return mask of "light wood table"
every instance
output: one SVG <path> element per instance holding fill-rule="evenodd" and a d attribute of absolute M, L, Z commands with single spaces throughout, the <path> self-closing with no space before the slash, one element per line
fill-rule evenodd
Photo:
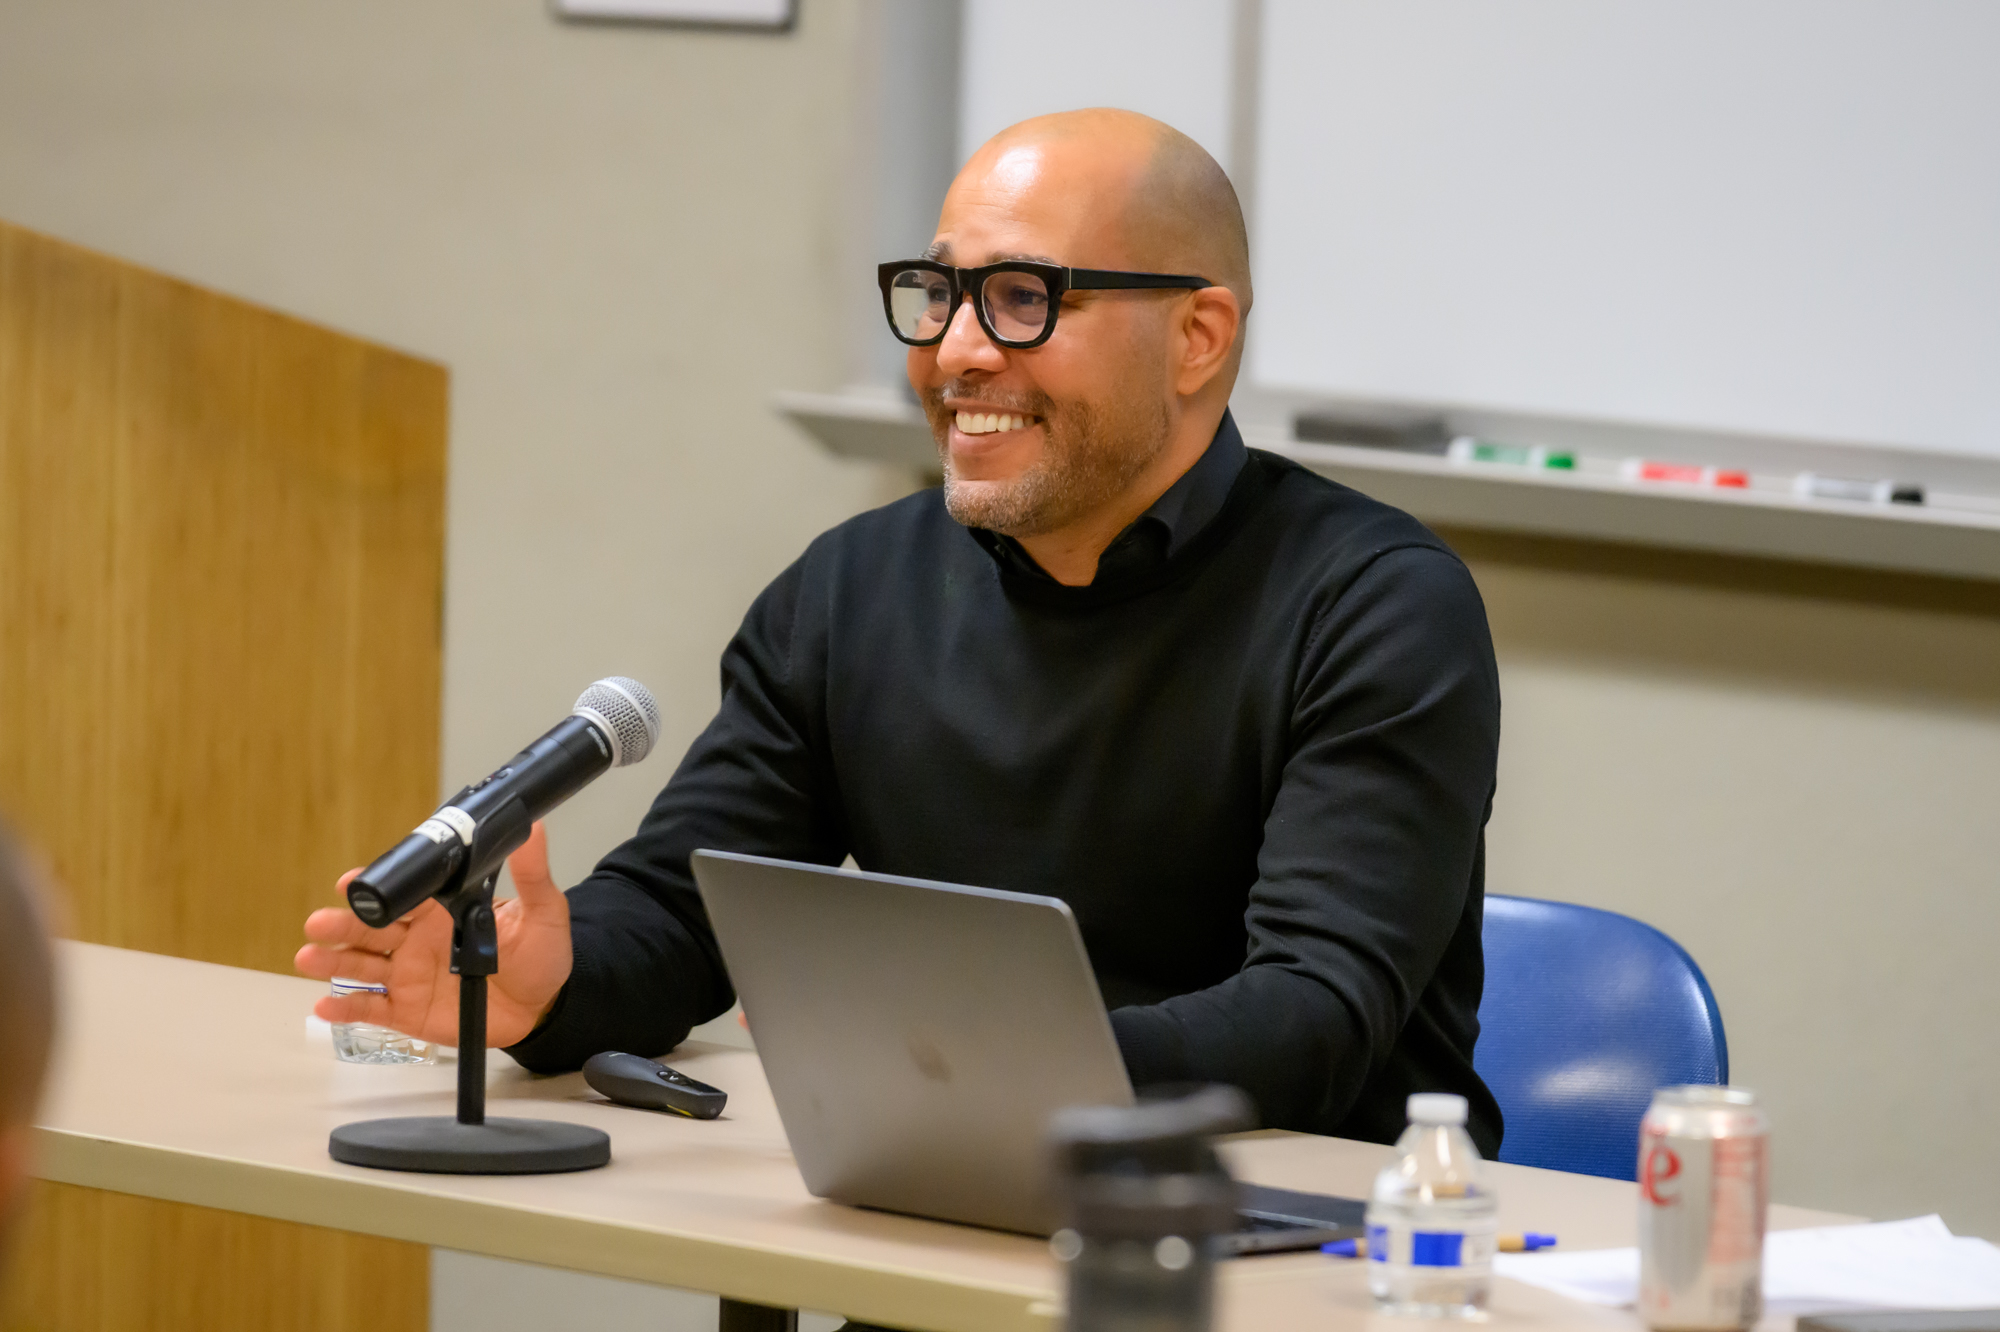
<path fill-rule="evenodd" d="M 452 1113 L 454 1068 L 343 1065 L 307 1033 L 305 1015 L 323 987 L 311 981 L 72 942 L 63 946 L 66 1010 L 55 1080 L 41 1119 L 39 1174 L 47 1179 L 699 1291 L 769 1307 L 818 1309 L 935 1332 L 1011 1332 L 1059 1325 L 1059 1270 L 1036 1239 L 838 1206 L 809 1196 L 793 1162 L 755 1054 L 692 1042 L 674 1053 L 675 1066 L 730 1093 L 726 1116 L 705 1123 L 605 1104 L 575 1075 L 535 1079 L 501 1058 L 489 1072 L 489 1113 L 593 1123 L 612 1136 L 612 1165 L 580 1174 L 501 1178 L 412 1175 L 343 1166 L 326 1155 L 329 1130 L 356 1117 Z M 1223 1265 L 1220 1323 L 1227 1329 L 1402 1327 L 1370 1313 L 1362 1264 L 1307 1254 L 1234 1261 Z M 1502 1229 L 1555 1231 L 1569 1249 L 1630 1245 L 1636 1229 L 1632 1185 L 1519 1167 L 1495 1166 Z M 1289 1133 L 1258 1133 L 1228 1143 L 1224 1152 L 1241 1179 L 1292 1188 L 1362 1196 L 1389 1148 Z M 1503 1279 L 1496 1285 L 1494 1325 L 1633 1328 L 1630 1315 L 1582 1306 Z M 1844 1219 L 1774 1207 L 1773 1224 L 1802 1225 Z"/>

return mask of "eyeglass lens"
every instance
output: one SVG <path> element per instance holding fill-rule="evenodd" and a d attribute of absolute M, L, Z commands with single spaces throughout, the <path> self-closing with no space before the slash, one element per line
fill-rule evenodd
<path fill-rule="evenodd" d="M 1004 271 L 989 276 L 983 285 L 983 305 L 995 335 L 1005 341 L 1030 341 L 1040 336 L 1047 325 L 1051 303 L 1047 286 L 1041 276 L 1031 273 Z"/>
<path fill-rule="evenodd" d="M 941 333 L 950 315 L 949 282 L 943 274 L 921 269 L 906 269 L 895 274 L 890 287 L 890 312 L 897 331 L 904 338 L 919 342 L 928 341 Z"/>
<path fill-rule="evenodd" d="M 993 333 L 1004 342 L 1029 342 L 1041 336 L 1047 326 L 1052 306 L 1047 285 L 1038 274 L 1004 271 L 987 276 L 979 295 Z M 927 270 L 909 269 L 897 273 L 890 284 L 890 313 L 901 336 L 916 341 L 927 341 L 940 335 L 951 315 L 949 284 L 943 275 Z"/>

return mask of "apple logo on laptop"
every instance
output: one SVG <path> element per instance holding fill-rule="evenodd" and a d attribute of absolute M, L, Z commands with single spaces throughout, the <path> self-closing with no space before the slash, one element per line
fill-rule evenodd
<path fill-rule="evenodd" d="M 906 1039 L 906 1048 L 919 1072 L 927 1079 L 939 1083 L 949 1083 L 952 1077 L 952 1070 L 936 1042 L 924 1028 L 917 1028 L 909 1033 Z"/>

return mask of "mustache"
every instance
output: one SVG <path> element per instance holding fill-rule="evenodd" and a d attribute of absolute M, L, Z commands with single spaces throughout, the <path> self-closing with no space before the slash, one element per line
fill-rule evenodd
<path fill-rule="evenodd" d="M 924 389 L 920 395 L 927 413 L 934 417 L 947 413 L 946 398 L 970 399 L 982 410 L 1037 416 L 1048 419 L 1055 401 L 1047 395 L 1036 391 L 1015 394 L 995 393 L 988 387 L 955 378 L 934 389 Z"/>

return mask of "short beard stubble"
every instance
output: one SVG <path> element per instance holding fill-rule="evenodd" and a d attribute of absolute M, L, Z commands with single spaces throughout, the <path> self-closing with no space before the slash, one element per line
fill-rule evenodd
<path fill-rule="evenodd" d="M 1121 494 L 1167 448 L 1170 417 L 1162 384 L 1133 373 L 1123 377 L 1103 403 L 1059 403 L 1039 392 L 1008 401 L 960 379 L 923 393 L 923 406 L 937 442 L 944 478 L 944 500 L 950 516 L 961 524 L 1017 538 L 1031 538 L 1058 530 Z M 1043 456 L 1023 474 L 1009 480 L 966 480 L 955 475 L 946 441 L 956 414 L 944 405 L 949 396 L 973 397 L 995 410 L 1040 416 L 1046 437 Z"/>

